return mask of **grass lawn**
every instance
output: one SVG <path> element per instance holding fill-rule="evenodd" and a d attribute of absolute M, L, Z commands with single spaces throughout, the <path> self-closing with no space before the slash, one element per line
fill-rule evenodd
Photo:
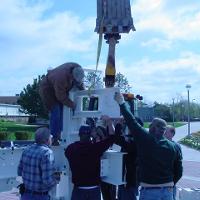
<path fill-rule="evenodd" d="M 3 132 L 7 132 L 8 134 L 7 140 L 16 140 L 15 133 L 16 132 L 27 132 L 28 135 L 29 133 L 29 139 L 33 139 L 34 137 L 34 132 L 36 131 L 37 127 L 38 126 L 33 125 L 29 125 L 21 124 L 14 122 L 10 121 L 6 121 L 0 120 L 0 135 L 2 131 Z M 185 124 L 184 122 L 175 122 L 175 127 L 179 127 Z M 145 122 L 144 125 L 145 128 L 148 128 L 150 123 L 149 122 Z M 168 123 L 168 124 L 172 125 L 172 122 Z"/>
<path fill-rule="evenodd" d="M 14 140 L 16 139 L 15 134 L 17 131 L 20 135 L 20 131 L 23 135 L 24 132 L 29 135 L 28 137 L 29 139 L 33 139 L 34 137 L 34 132 L 36 131 L 37 127 L 38 126 L 36 126 L 21 124 L 14 122 L 10 121 L 6 121 L 0 120 L 0 134 L 6 133 L 7 135 L 6 139 L 9 140 Z"/>
<path fill-rule="evenodd" d="M 22 131 L 26 131 L 33 132 L 38 128 L 34 125 L 30 125 L 20 124 L 15 122 L 9 121 L 0 121 L 0 128 L 6 129 L 9 132 Z"/>
<path fill-rule="evenodd" d="M 177 128 L 182 126 L 186 124 L 186 122 L 174 122 L 174 127 Z M 173 127 L 173 122 L 168 122 L 168 125 L 172 125 Z"/>

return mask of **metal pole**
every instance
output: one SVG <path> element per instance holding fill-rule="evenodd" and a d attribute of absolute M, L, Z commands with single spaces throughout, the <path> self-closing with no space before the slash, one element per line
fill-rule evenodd
<path fill-rule="evenodd" d="M 187 84 L 186 86 L 187 90 L 188 102 L 188 107 L 187 105 L 188 109 L 188 136 L 190 136 L 190 95 L 189 91 L 191 87 L 191 85 Z"/>
<path fill-rule="evenodd" d="M 176 99 L 172 98 L 173 103 L 172 106 L 172 111 L 173 123 L 173 128 L 175 126 L 174 121 L 175 121 L 174 118 L 174 100 Z"/>
<path fill-rule="evenodd" d="M 188 137 L 190 134 L 190 100 L 189 87 L 187 91 L 188 97 Z"/>

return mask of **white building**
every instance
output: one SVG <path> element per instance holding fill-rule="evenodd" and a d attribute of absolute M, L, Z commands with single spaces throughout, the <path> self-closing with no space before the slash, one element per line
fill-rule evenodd
<path fill-rule="evenodd" d="M 20 116 L 22 113 L 18 110 L 20 110 L 20 106 L 18 105 L 4 104 L 0 104 L 0 116 Z"/>
<path fill-rule="evenodd" d="M 15 121 L 25 121 L 25 123 L 28 119 L 29 115 L 28 115 L 24 113 L 20 112 L 20 105 L 4 104 L 0 104 L 0 117 L 1 119 L 5 119 Z"/>

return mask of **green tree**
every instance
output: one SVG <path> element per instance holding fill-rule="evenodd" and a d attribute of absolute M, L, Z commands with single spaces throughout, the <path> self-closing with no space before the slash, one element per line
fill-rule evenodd
<path fill-rule="evenodd" d="M 182 99 L 181 100 L 175 103 L 174 106 L 174 113 L 175 121 L 185 121 L 187 118 L 187 101 Z M 172 104 L 171 107 L 173 106 Z M 173 111 L 172 108 L 171 110 Z"/>
<path fill-rule="evenodd" d="M 39 117 L 46 118 L 48 117 L 48 112 L 44 107 L 41 99 L 39 93 L 39 86 L 42 76 L 38 76 L 38 78 L 33 79 L 33 83 L 26 86 L 20 94 L 20 96 L 18 100 L 18 104 L 20 105 L 22 109 L 21 110 L 22 112 L 30 115 Z"/>
<path fill-rule="evenodd" d="M 155 117 L 159 117 L 169 122 L 170 121 L 172 121 L 172 116 L 170 110 L 170 106 L 169 106 L 165 104 L 160 104 L 156 102 L 154 104 L 154 113 Z"/>
<path fill-rule="evenodd" d="M 103 81 L 101 75 L 101 73 L 99 72 L 88 72 L 85 77 L 85 84 L 89 89 L 102 88 L 103 88 Z"/>
<path fill-rule="evenodd" d="M 131 87 L 128 82 L 128 80 L 124 75 L 119 72 L 119 73 L 116 74 L 116 81 L 115 86 L 119 87 L 121 91 L 122 92 L 126 93 L 130 92 Z"/>
<path fill-rule="evenodd" d="M 200 104 L 196 103 L 197 102 L 192 102 L 190 107 L 192 108 L 190 110 L 192 118 L 200 118 Z"/>
<path fill-rule="evenodd" d="M 174 111 L 175 121 L 187 121 L 188 113 L 188 104 L 187 100 L 181 99 L 181 100 L 176 102 L 175 104 L 174 102 Z M 199 104 L 195 102 L 190 102 L 190 117 L 192 121 L 195 118 L 200 118 L 200 104 Z M 171 109 L 171 113 L 174 114 L 172 113 L 173 111 L 173 104 L 170 105 Z"/>
<path fill-rule="evenodd" d="M 85 85 L 89 88 L 93 89 L 98 88 L 103 88 L 104 85 L 102 77 L 102 74 L 98 72 L 94 73 L 96 72 L 88 72 L 85 77 Z M 119 72 L 119 73 L 116 74 L 115 82 L 115 86 L 120 88 L 121 92 L 128 93 L 126 92 L 130 92 L 131 87 L 128 82 L 128 79 L 124 76 L 126 75 L 124 75 Z"/>

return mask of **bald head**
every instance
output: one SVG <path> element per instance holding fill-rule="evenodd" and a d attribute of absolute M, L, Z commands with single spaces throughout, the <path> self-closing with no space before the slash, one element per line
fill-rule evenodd
<path fill-rule="evenodd" d="M 168 140 L 172 140 L 173 136 L 174 138 L 175 132 L 175 128 L 173 126 L 169 125 L 166 127 L 166 130 L 164 134 L 164 135 Z"/>
<path fill-rule="evenodd" d="M 75 66 L 72 72 L 73 77 L 77 84 L 82 84 L 83 83 L 84 75 L 84 71 L 82 67 L 78 65 L 76 68 Z"/>
<path fill-rule="evenodd" d="M 166 121 L 160 118 L 154 118 L 150 125 L 149 126 L 149 130 L 150 134 L 152 134 L 158 136 L 162 136 L 164 133 L 167 125 Z"/>
<path fill-rule="evenodd" d="M 50 133 L 49 129 L 45 127 L 40 127 L 42 128 L 38 128 L 35 133 L 35 142 L 38 144 L 48 144 L 51 136 Z"/>

